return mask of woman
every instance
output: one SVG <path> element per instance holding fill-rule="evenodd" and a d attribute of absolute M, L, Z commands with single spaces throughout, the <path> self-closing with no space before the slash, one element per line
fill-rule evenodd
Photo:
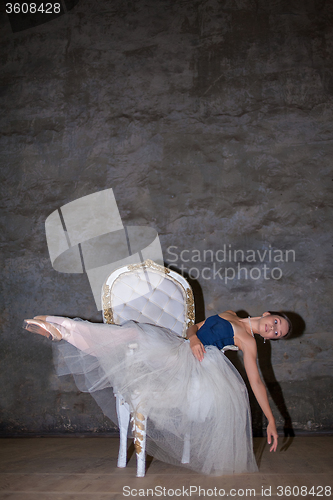
<path fill-rule="evenodd" d="M 67 340 L 58 344 L 61 361 L 58 365 L 58 374 L 72 373 L 80 390 L 91 392 L 106 415 L 116 420 L 110 404 L 110 395 L 107 391 L 112 387 L 130 403 L 134 412 L 140 410 L 149 416 L 147 434 L 147 451 L 157 458 L 171 463 L 180 464 L 185 440 L 190 442 L 190 463 L 185 465 L 202 473 L 219 475 L 234 473 L 253 472 L 257 470 L 252 448 L 251 418 L 246 387 L 238 372 L 220 350 L 227 346 L 243 351 L 244 364 L 250 384 L 257 400 L 268 420 L 267 438 L 271 451 L 276 451 L 278 439 L 274 418 L 268 402 L 267 394 L 257 368 L 257 349 L 254 334 L 258 334 L 265 339 L 277 339 L 287 336 L 291 327 L 289 320 L 279 313 L 264 312 L 263 316 L 241 319 L 232 311 L 227 311 L 190 327 L 187 332 L 187 341 L 167 329 L 148 324 L 140 324 L 130 320 L 123 325 L 93 324 L 85 321 L 53 316 L 38 316 L 31 320 L 25 320 L 23 328 L 56 340 Z M 139 409 L 133 402 L 139 400 Z"/>

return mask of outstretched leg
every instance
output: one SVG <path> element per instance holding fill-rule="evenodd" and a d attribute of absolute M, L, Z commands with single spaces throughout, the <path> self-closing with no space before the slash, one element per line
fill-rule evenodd
<path fill-rule="evenodd" d="M 85 330 L 88 329 L 84 327 L 89 322 L 81 321 L 76 321 L 65 317 L 55 316 L 45 316 L 45 322 L 53 324 L 57 328 L 64 331 L 68 334 L 62 338 L 70 343 L 80 350 L 88 353 L 93 355 L 93 351 L 94 343 L 92 340 L 91 335 L 85 335 Z M 93 327 L 93 323 L 89 323 L 91 329 Z M 95 326 L 104 326 L 98 324 Z"/>
<path fill-rule="evenodd" d="M 65 317 L 53 316 L 47 316 L 37 316 L 33 319 L 24 320 L 23 327 L 30 332 L 42 335 L 54 341 L 58 341 L 64 339 L 82 351 L 92 354 L 94 342 L 92 340 L 91 335 L 87 335 L 86 329 L 84 325 L 89 322 L 77 321 Z M 90 324 L 92 328 L 94 324 Z"/>
<path fill-rule="evenodd" d="M 32 320 L 25 320 L 23 327 L 28 330 L 45 336 L 54 340 L 59 340 L 63 339 L 87 354 L 96 355 L 96 350 L 103 350 L 105 345 L 110 346 L 110 342 L 115 346 L 118 344 L 128 344 L 137 340 L 138 331 L 135 326 L 124 329 L 119 325 L 112 325 L 100 323 L 90 323 L 89 321 L 75 320 L 59 316 L 37 316 Z"/>

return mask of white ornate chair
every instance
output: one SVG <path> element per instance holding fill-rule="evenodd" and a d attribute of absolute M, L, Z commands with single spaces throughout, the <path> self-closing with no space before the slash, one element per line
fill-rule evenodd
<path fill-rule="evenodd" d="M 150 260 L 139 264 L 124 266 L 112 272 L 107 279 L 102 291 L 103 319 L 104 323 L 121 324 L 128 320 L 133 320 L 143 323 L 149 323 L 168 328 L 177 334 L 185 337 L 187 328 L 195 323 L 193 291 L 188 283 L 181 275 Z M 126 467 L 127 457 L 127 437 L 129 422 L 131 420 L 134 442 L 137 458 L 137 477 L 144 477 L 145 470 L 146 419 L 150 415 L 145 415 L 144 408 L 140 407 L 140 394 L 134 394 L 129 405 L 120 394 L 115 391 L 117 413 L 120 432 L 120 444 L 117 467 Z M 189 463 L 189 440 L 185 440 L 182 459 L 183 463 Z M 136 347 L 135 343 L 129 345 L 128 355 L 132 355 Z M 131 415 L 130 408 L 140 408 L 140 410 Z"/>

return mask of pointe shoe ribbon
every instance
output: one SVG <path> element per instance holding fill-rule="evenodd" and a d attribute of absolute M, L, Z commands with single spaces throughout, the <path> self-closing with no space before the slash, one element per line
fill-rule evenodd
<path fill-rule="evenodd" d="M 39 334 L 48 338 L 53 341 L 60 341 L 63 337 L 63 336 L 58 326 L 57 327 L 53 324 L 44 321 L 40 319 L 26 319 L 23 323 L 23 328 L 30 332 Z"/>

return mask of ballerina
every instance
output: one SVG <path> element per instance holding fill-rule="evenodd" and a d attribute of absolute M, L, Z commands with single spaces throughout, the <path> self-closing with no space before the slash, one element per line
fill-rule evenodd
<path fill-rule="evenodd" d="M 254 335 L 259 335 L 264 339 L 278 340 L 291 332 L 291 323 L 283 313 L 266 312 L 260 317 L 239 318 L 235 312 L 229 310 L 189 327 L 186 340 L 165 328 L 153 325 L 128 321 L 122 325 L 98 324 L 56 316 L 36 316 L 33 320 L 24 320 L 24 329 L 43 335 L 55 341 L 66 340 L 57 344 L 58 350 L 64 362 L 58 370 L 58 374 L 72 373 L 79 389 L 91 393 L 107 416 L 116 421 L 114 414 L 110 409 L 110 394 L 104 391 L 113 386 L 130 405 L 133 412 L 138 412 L 137 399 L 132 396 L 139 393 L 140 406 L 149 417 L 147 431 L 147 452 L 157 458 L 173 464 L 184 465 L 199 472 L 216 475 L 258 471 L 253 453 L 251 419 L 247 390 L 241 377 L 228 358 L 221 353 L 226 347 L 242 351 L 245 368 L 251 388 L 267 420 L 267 439 L 271 451 L 277 451 L 278 437 L 275 421 L 257 365 L 257 347 Z M 190 453 L 189 464 L 181 464 L 184 442 L 190 436 Z"/>

